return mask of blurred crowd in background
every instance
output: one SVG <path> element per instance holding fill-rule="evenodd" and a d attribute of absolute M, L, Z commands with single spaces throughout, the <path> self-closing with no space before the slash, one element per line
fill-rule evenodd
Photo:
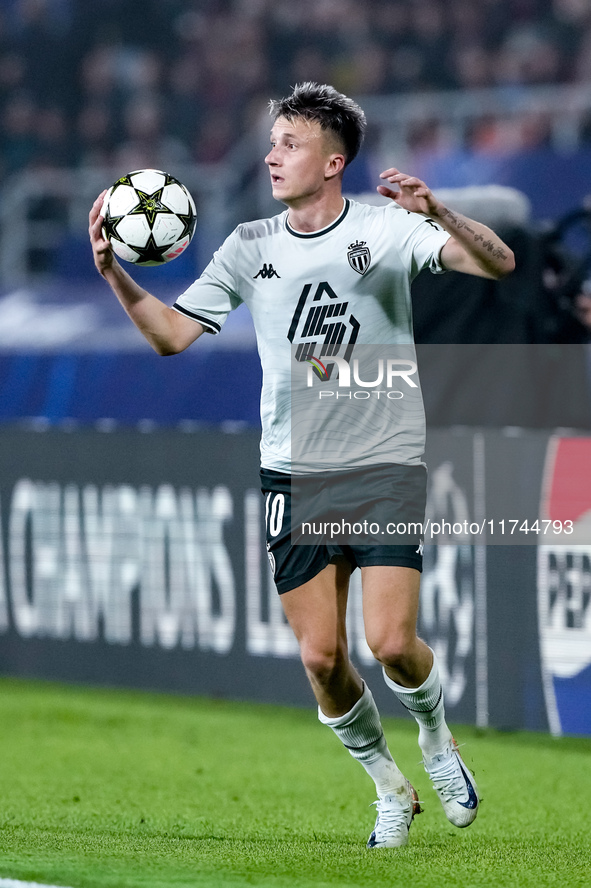
<path fill-rule="evenodd" d="M 310 79 L 329 83 L 354 96 L 500 87 L 512 92 L 535 84 L 588 83 L 591 89 L 591 0 L 311 0 L 2 0 L 0 7 L 0 178 L 25 168 L 111 165 L 127 169 L 175 163 L 220 161 L 253 125 L 270 97 L 283 96 L 295 82 Z M 548 135 L 540 127 L 525 137 L 540 142 Z M 474 132 L 473 139 L 487 139 L 487 129 Z M 584 137 L 591 141 L 591 120 Z"/>

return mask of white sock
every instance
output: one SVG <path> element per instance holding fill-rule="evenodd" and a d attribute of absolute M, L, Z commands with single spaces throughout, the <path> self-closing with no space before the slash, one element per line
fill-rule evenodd
<path fill-rule="evenodd" d="M 385 681 L 406 709 L 412 713 L 419 726 L 419 744 L 425 756 L 430 757 L 443 751 L 450 742 L 452 737 L 451 733 L 446 723 L 443 694 L 436 657 L 433 652 L 433 665 L 430 673 L 426 680 L 417 688 L 407 688 L 399 685 L 395 682 L 383 671 Z"/>
<path fill-rule="evenodd" d="M 318 712 L 319 720 L 330 727 L 355 759 L 360 762 L 366 771 L 374 780 L 379 797 L 405 789 L 406 785 L 405 779 L 393 760 L 388 749 L 376 704 L 369 689 L 365 683 L 362 696 L 348 713 L 336 718 L 328 718 L 319 707 Z"/>

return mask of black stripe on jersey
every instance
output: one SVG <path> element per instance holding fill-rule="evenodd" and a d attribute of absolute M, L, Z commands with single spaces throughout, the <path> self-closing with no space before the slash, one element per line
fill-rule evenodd
<path fill-rule="evenodd" d="M 349 210 L 350 204 L 349 200 L 345 197 L 345 204 L 342 212 L 338 218 L 331 225 L 316 232 L 305 233 L 297 231 L 290 227 L 290 226 L 286 216 L 286 228 L 289 233 L 296 237 L 307 239 L 322 236 L 336 228 L 345 218 Z"/>
<path fill-rule="evenodd" d="M 221 332 L 221 325 L 210 319 L 190 311 L 182 306 L 178 303 L 174 303 L 173 308 L 187 316 L 213 329 L 217 333 Z"/>
<path fill-rule="evenodd" d="M 312 286 L 312 284 L 306 284 L 303 289 L 298 302 L 287 337 L 289 341 L 293 343 L 298 324 L 305 304 Z"/>

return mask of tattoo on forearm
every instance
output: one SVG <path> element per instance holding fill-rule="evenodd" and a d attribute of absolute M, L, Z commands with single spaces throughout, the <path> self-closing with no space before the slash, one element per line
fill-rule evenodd
<path fill-rule="evenodd" d="M 472 235 L 475 243 L 482 243 L 482 245 L 493 258 L 497 258 L 503 260 L 507 259 L 507 253 L 502 247 L 495 245 L 493 241 L 489 240 L 484 241 L 484 236 L 473 229 L 468 222 L 455 215 L 451 210 L 445 208 L 441 213 L 441 217 L 448 217 L 449 221 L 459 230 L 463 229 L 467 232 Z"/>
<path fill-rule="evenodd" d="M 502 248 L 495 245 L 493 241 L 488 240 L 483 242 L 483 246 L 491 255 L 494 258 L 507 259 L 507 254 Z"/>

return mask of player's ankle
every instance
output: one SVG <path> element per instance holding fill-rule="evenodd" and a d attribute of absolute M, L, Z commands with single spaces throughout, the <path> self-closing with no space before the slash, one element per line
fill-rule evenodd
<path fill-rule="evenodd" d="M 420 726 L 418 742 L 424 757 L 429 758 L 442 753 L 449 746 L 452 741 L 452 735 L 446 723 L 445 722 L 434 729 L 430 729 Z"/>

